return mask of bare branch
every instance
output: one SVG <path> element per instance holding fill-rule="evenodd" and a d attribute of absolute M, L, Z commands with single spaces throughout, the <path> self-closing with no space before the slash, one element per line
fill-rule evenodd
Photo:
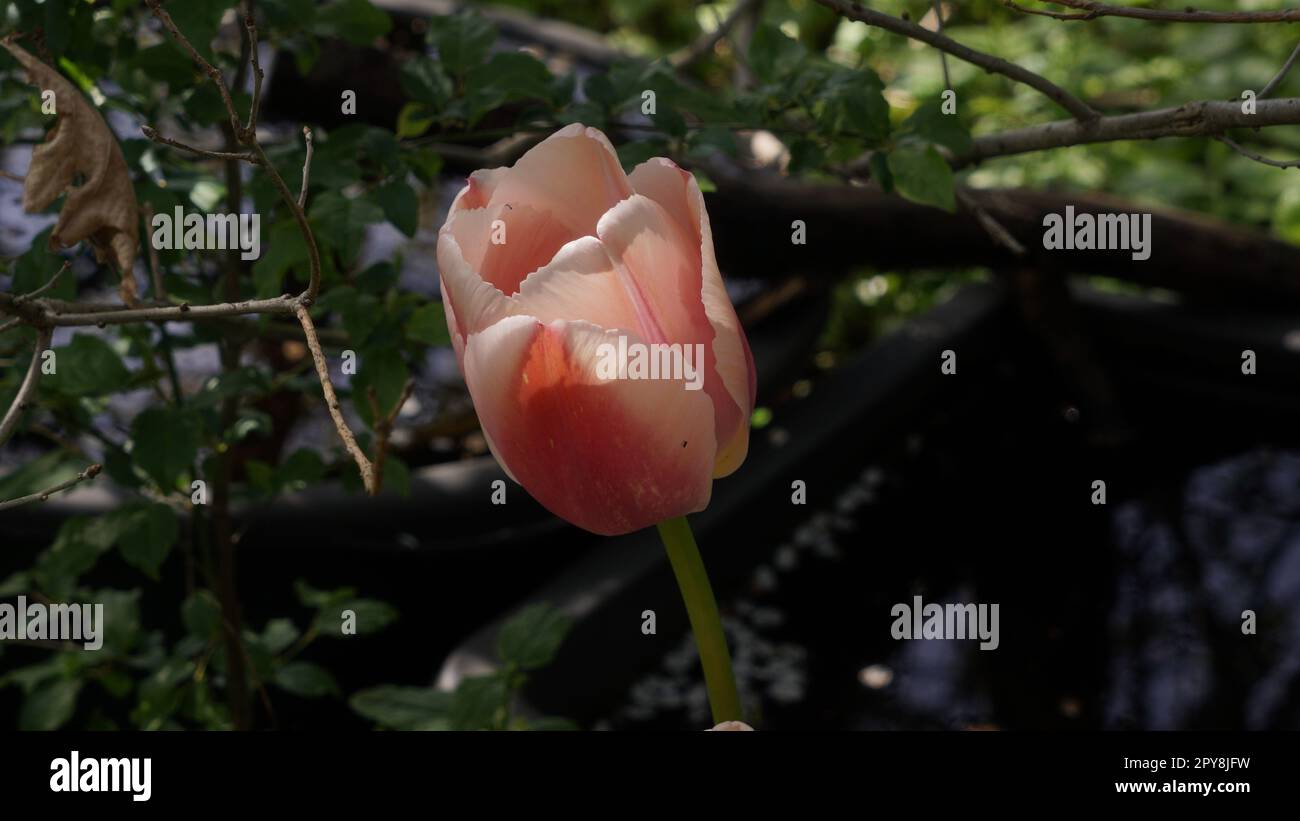
<path fill-rule="evenodd" d="M 714 30 L 702 36 L 687 46 L 671 54 L 668 59 L 673 67 L 679 69 L 687 68 L 713 51 L 719 42 L 727 36 L 740 20 L 763 0 L 739 0 L 727 17 L 719 21 Z"/>
<path fill-rule="evenodd" d="M 244 130 L 235 111 L 232 99 L 221 72 L 201 55 L 178 28 L 169 14 L 161 5 L 160 0 L 145 0 L 153 15 L 158 18 L 171 35 L 189 55 L 193 61 L 212 81 L 218 88 L 229 116 L 234 133 L 242 138 Z"/>
<path fill-rule="evenodd" d="M 35 318 L 23 317 L 29 324 L 54 327 L 95 326 L 99 327 L 144 322 L 192 321 L 252 314 L 291 314 L 297 302 L 296 298 L 286 295 L 275 298 L 197 306 L 192 306 L 187 303 L 173 306 L 160 306 L 133 308 L 81 303 L 65 303 L 42 300 L 33 301 L 30 307 L 38 312 Z M 0 292 L 0 312 L 13 314 L 18 313 L 14 305 L 18 299 Z"/>
<path fill-rule="evenodd" d="M 1219 136 L 1215 138 L 1244 157 L 1268 166 L 1279 168 L 1293 168 L 1300 167 L 1300 160 L 1276 160 L 1256 153 L 1245 148 L 1226 136 Z"/>
<path fill-rule="evenodd" d="M 167 295 L 161 271 L 158 252 L 152 241 L 146 240 L 145 244 L 147 248 L 149 265 L 153 287 L 153 295 L 156 300 L 167 301 Z M 150 236 L 154 214 L 153 205 L 147 202 L 142 210 L 145 221 L 145 238 Z"/>
<path fill-rule="evenodd" d="M 1287 75 L 1300 55 L 1300 44 L 1297 44 L 1283 65 L 1277 73 L 1257 95 L 1257 99 L 1265 98 L 1271 94 Z"/>
<path fill-rule="evenodd" d="M 390 437 L 397 417 L 413 391 L 415 380 L 408 378 L 396 403 L 387 413 L 382 412 L 379 406 L 377 392 L 373 385 L 367 387 L 367 397 L 371 411 L 376 436 L 375 457 L 373 464 L 374 484 L 374 492 L 377 493 L 382 489 L 385 463 L 388 454 Z"/>
<path fill-rule="evenodd" d="M 66 260 L 64 263 L 47 282 L 30 292 L 16 297 L 15 301 L 18 303 L 25 303 L 37 298 L 44 293 L 56 286 L 60 278 L 69 268 L 71 264 L 71 260 Z"/>
<path fill-rule="evenodd" d="M 314 303 L 319 293 L 321 265 L 318 248 L 304 209 L 290 191 L 279 173 L 274 167 L 260 145 L 254 141 L 252 146 L 268 176 L 295 218 L 307 246 L 310 278 L 308 288 L 299 298 L 309 306 Z M 304 165 L 304 173 L 309 172 L 309 165 Z"/>
<path fill-rule="evenodd" d="M 1040 75 L 995 56 L 974 50 L 955 41 L 943 34 L 929 30 L 913 23 L 863 7 L 849 0 L 815 0 L 820 4 L 848 18 L 925 43 L 967 62 L 1038 90 L 1082 123 L 1088 123 L 1101 116 L 1083 101 Z"/>
<path fill-rule="evenodd" d="M 256 138 L 256 130 L 261 101 L 264 73 L 261 67 L 258 51 L 258 41 L 256 25 L 250 4 L 246 3 L 242 5 L 244 10 L 244 21 L 248 36 L 248 40 L 253 77 L 253 90 L 250 107 L 247 130 L 252 138 Z"/>
<path fill-rule="evenodd" d="M 956 198 L 966 210 L 972 213 L 980 224 L 993 240 L 1017 256 L 1023 256 L 1027 253 L 1025 247 L 963 187 L 957 186 L 955 190 Z"/>
<path fill-rule="evenodd" d="M 51 346 L 52 330 L 47 327 L 39 331 L 38 338 L 29 367 L 9 408 L 0 422 L 0 447 L 4 444 L 12 434 L 26 408 L 33 402 L 36 395 L 41 368 L 43 352 Z"/>
<path fill-rule="evenodd" d="M 1288 9 L 1232 12 L 1226 11 L 1208 11 L 1187 7 L 1182 10 L 1170 10 L 1111 5 L 1093 0 L 1042 0 L 1048 4 L 1081 10 L 1074 14 L 1028 9 L 1005 0 L 1003 4 L 1018 11 L 1052 17 L 1063 20 L 1088 20 L 1103 17 L 1118 17 L 1163 22 L 1217 23 L 1239 23 L 1300 22 L 1300 9 Z"/>
<path fill-rule="evenodd" d="M 352 456 L 358 467 L 367 493 L 372 496 L 377 493 L 374 467 L 359 446 L 342 415 L 341 406 L 329 375 L 328 365 L 320 344 L 309 310 L 304 304 L 299 302 L 295 304 L 295 313 L 302 327 L 322 388 L 330 415 L 348 453 Z"/>
<path fill-rule="evenodd" d="M 952 165 L 958 169 L 986 159 L 1083 144 L 1128 140 L 1173 137 L 1218 136 L 1234 128 L 1248 128 L 1300 124 L 1300 97 L 1258 101 L 1253 113 L 1245 113 L 1239 101 L 1199 101 L 1152 111 L 1102 117 L 1090 123 L 1062 120 L 974 138 L 970 150 L 952 157 Z M 860 160 L 854 160 L 855 169 Z"/>
<path fill-rule="evenodd" d="M 220 160 L 236 160 L 248 162 L 254 164 L 259 164 L 258 158 L 250 152 L 223 152 L 199 148 L 162 136 L 154 129 L 148 126 L 141 126 L 142 133 L 151 141 L 183 150 L 205 158 Z"/>
<path fill-rule="evenodd" d="M 102 471 L 102 464 L 95 463 L 89 466 L 75 477 L 43 491 L 7 501 L 0 502 L 0 511 L 11 509 L 30 502 L 37 501 L 43 502 L 48 500 L 50 496 L 70 489 L 84 481 L 91 481 Z"/>
<path fill-rule="evenodd" d="M 306 154 L 302 174 L 301 186 L 299 196 L 297 201 L 299 209 L 305 208 L 306 199 L 309 185 L 310 169 L 313 156 L 313 137 L 311 128 L 304 126 L 303 131 L 306 147 Z"/>

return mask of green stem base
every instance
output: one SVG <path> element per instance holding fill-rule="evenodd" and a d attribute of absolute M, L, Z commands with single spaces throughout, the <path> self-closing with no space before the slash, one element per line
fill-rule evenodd
<path fill-rule="evenodd" d="M 677 517 L 660 522 L 657 527 L 666 550 L 686 607 L 700 657 L 715 725 L 725 721 L 739 721 L 742 717 L 740 702 L 731 666 L 731 662 L 716 603 L 704 565 L 686 517 Z"/>

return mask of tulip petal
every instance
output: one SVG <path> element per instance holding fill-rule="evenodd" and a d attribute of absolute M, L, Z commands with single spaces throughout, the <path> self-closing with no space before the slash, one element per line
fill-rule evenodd
<path fill-rule="evenodd" d="M 523 279 L 552 260 L 557 251 L 573 238 L 566 226 L 552 214 L 527 205 L 516 206 L 509 203 L 498 203 L 484 208 L 454 212 L 444 228 L 454 236 L 466 262 L 480 277 L 507 295 L 515 293 Z"/>
<path fill-rule="evenodd" d="M 723 339 L 722 352 L 731 353 L 727 345 L 735 336 L 722 336 L 725 326 L 714 325 L 702 296 L 713 292 L 704 274 L 698 236 L 653 199 L 639 193 L 620 203 L 602 218 L 597 232 L 610 254 L 620 266 L 632 301 L 638 305 L 638 331 L 653 341 L 706 345 L 705 392 L 713 399 L 716 437 L 724 461 L 714 467 L 717 475 L 726 475 L 740 465 L 747 451 L 747 430 L 751 401 L 746 397 L 738 399 L 727 385 L 718 355 L 719 339 Z M 722 294 L 727 310 L 731 309 L 724 290 Z M 734 329 L 740 328 L 731 311 Z"/>
<path fill-rule="evenodd" d="M 693 175 L 665 158 L 654 158 L 637 166 L 628 178 L 636 192 L 658 202 L 668 214 L 690 217 L 682 226 L 699 242 L 701 264 L 701 295 L 707 317 L 715 332 L 713 347 L 718 372 L 728 392 L 745 418 L 733 432 L 720 431 L 720 452 L 716 476 L 729 475 L 744 461 L 748 442 L 748 416 L 752 412 L 756 397 L 756 375 L 751 350 L 725 287 L 715 256 L 710 225 L 702 194 Z"/>
<path fill-rule="evenodd" d="M 467 338 L 463 369 L 488 442 L 499 461 L 543 506 L 576 525 L 605 536 L 627 533 L 669 518 L 703 509 L 709 502 L 716 451 L 710 398 L 702 391 L 687 391 L 680 380 L 601 380 L 598 369 L 602 343 L 616 343 L 619 334 L 638 339 L 625 330 L 606 330 L 586 322 L 542 322 L 531 316 L 513 316 Z"/>
<path fill-rule="evenodd" d="M 613 147 L 602 132 L 579 124 L 572 124 L 558 131 L 528 151 L 509 170 L 471 178 L 470 183 L 458 198 L 461 207 L 468 208 L 509 204 L 515 207 L 530 206 L 540 212 L 551 214 L 564 225 L 570 239 L 593 234 L 600 217 L 615 204 L 633 193 Z"/>
<path fill-rule="evenodd" d="M 482 280 L 466 261 L 459 244 L 451 232 L 445 228 L 439 233 L 436 250 L 442 296 L 452 342 L 459 361 L 463 356 L 465 337 L 494 323 L 512 312 L 512 304 L 508 297 L 491 284 Z"/>

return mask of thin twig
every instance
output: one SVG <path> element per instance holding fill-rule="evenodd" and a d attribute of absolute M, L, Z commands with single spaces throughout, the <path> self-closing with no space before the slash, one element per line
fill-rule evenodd
<path fill-rule="evenodd" d="M 1300 55 L 1300 44 L 1297 44 L 1283 65 L 1277 73 L 1266 85 L 1257 96 L 1257 99 L 1265 98 L 1271 94 L 1287 75 Z"/>
<path fill-rule="evenodd" d="M 145 242 L 147 248 L 149 265 L 153 286 L 153 295 L 156 300 L 166 302 L 167 295 L 160 266 L 158 251 L 151 239 Z M 143 210 L 146 223 L 145 237 L 151 237 L 154 212 L 152 204 L 146 202 Z"/>
<path fill-rule="evenodd" d="M 391 434 L 397 417 L 413 391 L 415 380 L 408 378 L 395 405 L 384 414 L 379 407 L 377 392 L 373 385 L 367 387 L 367 397 L 371 411 L 376 437 L 375 455 L 373 466 L 375 494 L 382 490 L 385 463 L 388 453 Z"/>
<path fill-rule="evenodd" d="M 18 303 L 27 303 L 39 297 L 44 293 L 56 286 L 59 280 L 66 271 L 70 268 L 71 260 L 65 260 L 63 264 L 47 282 L 30 292 L 16 297 L 15 301 Z"/>
<path fill-rule="evenodd" d="M 159 0 L 145 0 L 146 4 L 172 36 L 190 56 L 193 61 L 212 81 L 217 87 L 230 118 L 231 125 L 236 135 L 243 135 L 243 129 L 234 108 L 234 104 L 221 72 L 202 56 L 178 28 L 166 10 L 162 8 Z"/>
<path fill-rule="evenodd" d="M 675 68 L 680 70 L 690 66 L 710 53 L 717 45 L 748 12 L 762 0 L 740 0 L 726 18 L 720 20 L 713 30 L 703 35 L 687 46 L 669 55 L 669 63 Z"/>
<path fill-rule="evenodd" d="M 1141 139 L 1155 139 L 1167 137 L 1218 136 L 1234 128 L 1248 128 L 1300 124 L 1300 98 L 1259 100 L 1253 114 L 1243 112 L 1240 101 L 1194 101 L 1175 107 L 1143 112 L 1102 117 L 1090 123 L 1062 120 L 976 137 L 970 149 L 952 157 L 953 168 L 961 168 L 986 159 L 1085 144 Z M 851 164 L 855 170 L 866 158 L 857 158 Z"/>
<path fill-rule="evenodd" d="M 1163 22 L 1216 23 L 1239 23 L 1243 24 L 1300 21 L 1300 9 L 1287 9 L 1256 11 L 1210 11 L 1186 7 L 1182 10 L 1169 10 L 1110 5 L 1092 0 L 1042 0 L 1049 4 L 1078 10 L 1082 13 L 1071 14 L 1023 8 L 1005 0 L 1003 4 L 1018 11 L 1052 17 L 1063 20 L 1089 20 L 1107 16 Z"/>
<path fill-rule="evenodd" d="M 179 149 L 211 159 L 222 160 L 236 160 L 248 162 L 254 164 L 260 164 L 258 158 L 250 152 L 224 152 L 198 148 L 161 135 L 154 129 L 148 126 L 141 126 L 142 133 L 152 141 Z"/>
<path fill-rule="evenodd" d="M 295 305 L 295 313 L 303 329 L 326 401 L 328 410 L 348 453 L 352 456 L 358 467 L 367 493 L 373 496 L 377 493 L 373 465 L 357 443 L 342 414 L 341 406 L 329 375 L 328 364 L 323 352 L 308 308 L 298 301 Z"/>
<path fill-rule="evenodd" d="M 944 34 L 944 24 L 941 0 L 932 0 L 932 6 L 936 21 L 936 29 L 938 33 Z M 952 86 L 950 80 L 949 69 L 947 61 L 947 54 L 941 50 L 939 50 L 943 75 L 945 89 L 951 90 Z"/>
<path fill-rule="evenodd" d="M 258 52 L 258 43 L 257 30 L 251 7 L 245 2 L 244 7 L 244 21 L 248 36 L 248 40 L 253 77 L 253 90 L 248 118 L 247 131 L 255 138 L 261 101 L 264 73 L 261 67 Z"/>
<path fill-rule="evenodd" d="M 1006 248 L 1016 256 L 1025 256 L 1026 248 L 963 187 L 957 186 L 955 190 L 956 199 L 975 216 L 977 220 L 994 241 Z"/>
<path fill-rule="evenodd" d="M 86 309 L 67 312 L 55 310 L 47 300 L 35 300 L 29 307 L 38 310 L 38 319 L 28 319 L 29 324 L 64 327 L 117 325 L 141 322 L 157 322 L 201 320 L 252 314 L 285 314 L 293 312 L 296 298 L 286 295 L 282 297 L 198 306 L 182 305 L 133 308 L 122 308 L 90 304 L 64 303 L 72 307 Z M 17 300 L 9 294 L 0 293 L 0 313 L 15 313 L 14 304 Z"/>
<path fill-rule="evenodd" d="M 26 408 L 34 401 L 37 391 L 43 356 L 43 352 L 49 348 L 52 336 L 52 330 L 46 327 L 39 330 L 38 338 L 29 367 L 9 408 L 0 422 L 0 447 L 4 444 L 12 434 Z"/>
<path fill-rule="evenodd" d="M 306 155 L 303 168 L 300 192 L 297 203 L 300 210 L 305 208 L 307 194 L 309 185 L 310 169 L 313 157 L 313 134 L 309 127 L 304 126 L 302 130 L 304 135 L 306 148 Z"/>
<path fill-rule="evenodd" d="M 43 491 L 7 501 L 0 502 L 0 511 L 11 509 L 30 502 L 37 501 L 43 502 L 48 500 L 50 496 L 68 490 L 84 481 L 93 480 L 102 470 L 102 464 L 96 463 L 89 466 L 79 474 L 71 479 Z"/>
<path fill-rule="evenodd" d="M 1256 153 L 1245 148 L 1226 136 L 1219 136 L 1214 138 L 1223 143 L 1237 153 L 1247 158 L 1265 165 L 1282 169 L 1300 167 L 1300 159 L 1294 160 L 1277 160 Z"/>
<path fill-rule="evenodd" d="M 309 306 L 314 303 L 319 293 L 321 264 L 318 248 L 304 209 L 294 197 L 281 176 L 272 164 L 260 145 L 254 141 L 252 148 L 274 186 L 291 211 L 307 246 L 309 266 L 309 285 L 299 299 Z M 304 167 L 304 176 L 310 173 L 309 161 Z"/>
<path fill-rule="evenodd" d="M 8 179 L 14 181 L 21 183 L 25 183 L 25 177 L 17 175 L 7 171 L 0 169 L 0 178 Z"/>
<path fill-rule="evenodd" d="M 1098 118 L 1100 114 L 1075 96 L 1042 76 L 995 56 L 974 50 L 955 41 L 945 35 L 924 28 L 913 23 L 863 7 L 849 0 L 815 0 L 820 4 L 848 18 L 925 43 L 965 61 L 1038 90 L 1081 122 L 1087 123 Z"/>

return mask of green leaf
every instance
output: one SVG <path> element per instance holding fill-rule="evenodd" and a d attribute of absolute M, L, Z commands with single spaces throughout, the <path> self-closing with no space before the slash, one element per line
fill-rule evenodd
<path fill-rule="evenodd" d="M 400 139 L 408 139 L 421 136 L 429 130 L 437 119 L 429 110 L 428 105 L 420 102 L 408 102 L 400 109 L 396 126 L 396 136 Z"/>
<path fill-rule="evenodd" d="M 331 191 L 318 196 L 310 207 L 310 217 L 317 240 L 323 245 L 336 249 L 347 263 L 353 261 L 358 253 L 367 225 L 383 221 L 385 217 L 383 210 L 367 197 L 349 198 L 338 192 Z"/>
<path fill-rule="evenodd" d="M 408 237 L 413 237 L 418 229 L 419 203 L 416 193 L 404 180 L 394 179 L 376 189 L 373 195 L 388 221 Z"/>
<path fill-rule="evenodd" d="M 31 577 L 29 573 L 25 571 L 19 571 L 12 574 L 0 582 L 0 599 L 7 598 L 30 592 L 31 588 Z"/>
<path fill-rule="evenodd" d="M 409 375 L 409 370 L 398 352 L 394 350 L 369 350 L 364 353 L 353 384 L 354 392 L 353 401 L 361 418 L 373 427 L 376 422 L 373 418 L 367 393 L 373 386 L 376 396 L 376 400 L 380 414 L 386 414 L 397 405 Z"/>
<path fill-rule="evenodd" d="M 136 417 L 132 425 L 132 459 L 165 490 L 174 490 L 181 475 L 189 471 L 197 455 L 200 442 L 200 430 L 197 418 L 191 414 L 174 408 L 155 407 L 147 409 Z"/>
<path fill-rule="evenodd" d="M 339 588 L 331 591 L 322 591 L 313 587 L 303 580 L 299 579 L 295 583 L 295 593 L 300 603 L 306 607 L 318 610 L 335 605 L 354 597 L 356 592 L 352 587 Z"/>
<path fill-rule="evenodd" d="M 563 612 L 545 603 L 527 606 L 504 624 L 498 636 L 497 647 L 498 654 L 504 663 L 512 664 L 522 670 L 529 670 L 543 667 L 552 660 L 572 625 L 571 619 Z"/>
<path fill-rule="evenodd" d="M 253 264 L 253 276 L 257 297 L 270 298 L 281 294 L 285 275 L 291 270 L 298 269 L 304 272 L 308 271 L 309 249 L 295 220 L 285 220 L 274 225 L 270 230 L 268 243 L 264 246 L 262 256 Z"/>
<path fill-rule="evenodd" d="M 129 652 L 135 647 L 141 631 L 140 610 L 139 606 L 141 591 L 137 589 L 127 591 L 108 589 L 93 590 L 90 600 L 104 604 L 103 631 L 104 650 L 114 654 L 123 655 Z"/>
<path fill-rule="evenodd" d="M 832 134 L 847 133 L 866 143 L 868 147 L 880 145 L 890 134 L 889 106 L 883 95 L 883 84 L 877 75 L 866 69 L 857 70 L 837 69 L 827 80 L 818 96 L 817 121 Z"/>
<path fill-rule="evenodd" d="M 71 397 L 98 396 L 115 392 L 126 387 L 130 380 L 130 374 L 116 352 L 100 337 L 79 333 L 74 336 L 68 345 L 55 349 L 55 372 L 49 375 L 42 384 L 52 391 Z"/>
<path fill-rule="evenodd" d="M 398 619 L 398 613 L 395 608 L 381 601 L 369 599 L 350 599 L 337 603 L 332 603 L 320 609 L 313 626 L 322 637 L 340 638 L 349 635 L 343 632 L 345 611 L 351 611 L 355 616 L 354 620 L 349 617 L 348 622 L 355 627 L 356 635 L 366 635 L 379 632 Z"/>
<path fill-rule="evenodd" d="M 452 730 L 482 730 L 495 729 L 503 725 L 509 692 L 508 684 L 503 674 L 494 674 L 465 679 L 458 685 L 452 700 L 450 719 Z"/>
<path fill-rule="evenodd" d="M 41 687 L 33 692 L 25 698 L 19 711 L 18 722 L 19 729 L 25 731 L 49 731 L 58 729 L 68 722 L 75 711 L 77 699 L 83 683 L 75 679 L 62 679 Z"/>
<path fill-rule="evenodd" d="M 430 302 L 415 311 L 408 320 L 406 333 L 410 339 L 430 345 L 450 345 L 450 337 L 443 302 Z"/>
<path fill-rule="evenodd" d="M 954 178 L 951 168 L 932 145 L 920 145 L 913 143 L 904 143 L 888 155 L 888 168 L 894 179 L 896 189 L 904 197 L 915 202 L 938 207 L 950 212 L 955 210 Z"/>
<path fill-rule="evenodd" d="M 758 78 L 767 83 L 774 83 L 795 73 L 801 64 L 807 57 L 807 50 L 797 41 L 787 36 L 778 28 L 769 24 L 764 24 L 757 27 L 752 38 L 748 55 L 748 63 Z"/>
<path fill-rule="evenodd" d="M 189 634 L 206 642 L 211 640 L 217 633 L 221 626 L 221 607 L 214 594 L 206 589 L 200 589 L 191 594 L 182 605 L 182 620 Z"/>
<path fill-rule="evenodd" d="M 348 702 L 354 711 L 383 727 L 398 730 L 444 730 L 450 727 L 449 716 L 452 699 L 451 694 L 424 687 L 386 685 L 367 689 L 354 694 Z"/>
<path fill-rule="evenodd" d="M 52 226 L 34 236 L 28 251 L 19 256 L 14 265 L 12 292 L 19 295 L 31 293 L 47 283 L 64 264 L 64 258 L 49 249 L 49 237 L 53 230 Z M 71 300 L 76 296 L 76 278 L 70 270 L 63 275 L 55 286 L 41 295 L 48 297 Z"/>
<path fill-rule="evenodd" d="M 92 568 L 101 554 L 111 547 L 117 537 L 117 531 L 107 516 L 97 518 L 75 517 L 64 522 L 51 546 L 38 557 L 34 572 L 39 589 L 57 599 L 72 593 L 80 576 Z"/>
<path fill-rule="evenodd" d="M 159 570 L 179 536 L 179 524 L 176 514 L 166 505 L 159 503 L 141 503 L 126 508 L 109 515 L 119 518 L 120 533 L 117 542 L 123 557 L 127 562 L 155 580 L 159 577 Z"/>
<path fill-rule="evenodd" d="M 293 694 L 309 698 L 314 698 L 340 694 L 338 684 L 330 673 L 322 667 L 311 662 L 295 661 L 286 664 L 277 669 L 272 680 L 279 687 Z"/>
<path fill-rule="evenodd" d="M 321 480 L 325 474 L 325 466 L 319 454 L 313 450 L 303 448 L 294 451 L 285 459 L 276 472 L 276 481 L 281 487 L 293 490 L 298 490 L 307 485 Z"/>
<path fill-rule="evenodd" d="M 412 101 L 427 106 L 431 114 L 438 114 L 445 108 L 453 93 L 453 84 L 444 71 L 443 66 L 431 58 L 421 55 L 408 60 L 401 66 L 399 80 L 403 91 Z"/>
<path fill-rule="evenodd" d="M 355 44 L 365 46 L 370 45 L 375 39 L 388 33 L 392 27 L 392 21 L 387 13 L 377 8 L 368 0 L 338 0 L 319 9 L 312 30 L 325 35 L 339 37 Z"/>
<path fill-rule="evenodd" d="M 922 140 L 945 146 L 955 153 L 960 154 L 971 149 L 972 141 L 969 132 L 961 122 L 956 114 L 943 114 L 941 101 L 936 100 L 925 102 L 905 120 L 900 129 L 901 133 L 918 137 Z"/>
<path fill-rule="evenodd" d="M 261 641 L 266 650 L 272 655 L 277 655 L 285 650 L 298 640 L 300 632 L 293 622 L 284 618 L 269 620 L 260 637 Z"/>
<path fill-rule="evenodd" d="M 485 60 L 496 37 L 495 27 L 477 15 L 461 14 L 454 16 L 435 18 L 431 25 L 432 40 L 437 49 L 440 61 L 452 74 L 461 75 Z"/>
<path fill-rule="evenodd" d="M 140 683 L 137 695 L 137 704 L 131 715 L 132 721 L 140 728 L 146 730 L 156 730 L 162 727 L 181 705 L 184 694 L 183 685 L 191 681 L 195 670 L 195 663 L 188 659 L 173 657 L 165 660 L 158 669 Z"/>
<path fill-rule="evenodd" d="M 425 184 L 431 184 L 435 182 L 441 170 L 443 163 L 441 155 L 431 149 L 423 148 L 403 149 L 402 159 L 414 174 Z"/>
<path fill-rule="evenodd" d="M 404 498 L 410 497 L 410 470 L 402 460 L 390 453 L 385 462 L 383 472 L 383 487 L 396 493 Z"/>

